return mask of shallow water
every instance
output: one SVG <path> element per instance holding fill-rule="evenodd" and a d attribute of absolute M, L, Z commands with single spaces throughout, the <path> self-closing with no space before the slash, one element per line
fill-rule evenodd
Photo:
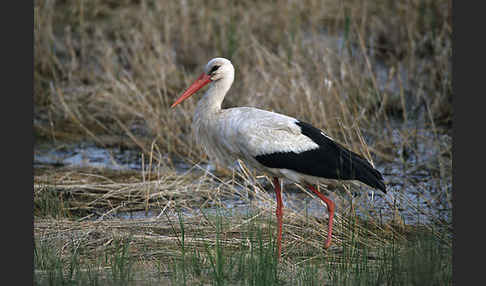
<path fill-rule="evenodd" d="M 104 168 L 115 170 L 141 170 L 140 160 L 138 158 L 140 153 L 133 150 L 126 150 L 122 151 L 118 148 L 104 148 L 98 147 L 93 144 L 88 144 L 82 143 L 80 144 L 69 144 L 56 148 L 45 146 L 39 147 L 34 150 L 34 167 L 38 166 L 47 165 L 74 167 L 81 167 Z"/>

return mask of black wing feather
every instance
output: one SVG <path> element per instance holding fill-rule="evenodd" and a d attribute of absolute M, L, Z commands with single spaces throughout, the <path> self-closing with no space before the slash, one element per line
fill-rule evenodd
<path fill-rule="evenodd" d="M 326 136 L 322 134 L 320 130 L 305 122 L 298 121 L 296 123 L 301 129 L 302 134 L 308 137 L 320 147 L 299 153 L 293 152 L 279 152 L 259 155 L 255 157 L 257 161 L 269 168 L 283 168 L 293 170 L 304 174 L 331 179 L 352 180 L 358 180 L 372 187 L 386 192 L 386 190 L 381 173 L 377 170 L 364 158 L 358 154 L 347 149 Z"/>

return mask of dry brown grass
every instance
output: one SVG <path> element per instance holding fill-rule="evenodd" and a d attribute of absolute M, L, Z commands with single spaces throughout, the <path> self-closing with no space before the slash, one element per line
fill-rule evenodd
<path fill-rule="evenodd" d="M 262 2 L 239 2 L 228 5 L 223 1 L 200 2 L 128 1 L 84 1 L 80 2 L 38 1 L 35 6 L 34 78 L 35 130 L 37 135 L 53 140 L 83 137 L 104 145 L 102 136 L 118 137 L 120 141 L 134 141 L 147 155 L 154 141 L 162 153 L 175 153 L 197 160 L 204 156 L 190 136 L 190 122 L 197 97 L 175 110 L 169 110 L 169 106 L 211 57 L 222 56 L 230 58 L 236 66 L 236 80 L 224 106 L 248 105 L 276 111 L 302 119 L 327 130 L 330 134 L 357 151 L 365 151 L 360 139 L 360 129 L 372 138 L 381 134 L 388 117 L 396 114 L 408 120 L 421 110 L 427 124 L 435 124 L 436 118 L 450 122 L 451 76 L 450 68 L 451 50 L 448 1 L 413 1 L 403 2 L 376 1 L 372 3 L 321 1 L 292 2 L 278 1 L 274 4 Z M 379 156 L 392 155 L 389 151 L 370 143 Z M 347 24 L 349 23 L 345 46 L 338 48 Z M 387 67 L 384 71 L 377 70 L 377 60 L 383 60 Z M 400 73 L 405 73 L 408 82 L 402 83 Z M 326 82 L 332 82 L 330 89 Z"/>
<path fill-rule="evenodd" d="M 133 256 L 150 258 L 162 256 L 164 261 L 180 257 L 181 226 L 178 222 L 178 213 L 182 212 L 184 218 L 187 247 L 203 250 L 206 244 L 214 244 L 218 230 L 214 217 L 217 212 L 227 214 L 222 216 L 227 227 L 220 231 L 222 245 L 228 249 L 248 244 L 248 226 L 258 225 L 263 229 L 276 227 L 274 217 L 276 202 L 272 193 L 265 190 L 267 182 L 258 179 L 243 166 L 242 171 L 236 171 L 233 178 L 223 180 L 207 172 L 190 171 L 184 174 L 177 174 L 168 170 L 158 170 L 150 181 L 131 173 L 104 171 L 100 174 L 98 169 L 62 170 L 55 172 L 38 172 L 34 182 L 34 194 L 35 236 L 38 240 L 61 244 L 67 247 L 74 244 L 83 246 L 88 256 L 106 248 L 116 238 L 131 237 Z M 393 202 L 387 201 L 392 212 L 378 216 L 365 209 L 358 203 L 351 203 L 333 194 L 329 195 L 340 206 L 335 218 L 333 246 L 329 251 L 339 253 L 342 248 L 358 242 L 371 248 L 382 247 L 393 241 L 404 241 L 413 228 L 404 224 L 398 209 L 405 206 L 423 214 L 434 222 L 434 216 L 419 208 L 405 196 L 398 198 L 405 201 L 399 206 L 393 206 Z M 309 215 L 292 207 L 292 201 L 287 199 L 284 214 L 284 257 L 294 258 L 306 253 L 308 259 L 319 256 L 326 237 L 326 219 L 321 216 Z M 52 198 L 61 207 L 48 214 L 42 213 L 44 205 Z M 236 199 L 247 207 L 238 211 L 228 203 Z M 127 219 L 117 215 L 127 216 L 132 211 L 142 212 L 135 218 Z M 366 223 L 361 222 L 362 217 L 356 216 L 354 208 L 359 208 L 366 218 Z M 317 201 L 316 196 L 299 187 L 310 198 Z M 143 216 L 143 211 L 151 212 L 147 217 Z M 321 205 L 323 215 L 326 205 Z"/>

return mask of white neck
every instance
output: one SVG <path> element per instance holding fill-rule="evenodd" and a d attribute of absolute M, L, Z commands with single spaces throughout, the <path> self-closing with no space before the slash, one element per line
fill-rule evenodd
<path fill-rule="evenodd" d="M 232 84 L 234 79 L 234 72 L 232 73 L 230 72 L 223 77 L 210 83 L 208 90 L 205 93 L 198 103 L 196 111 L 199 115 L 207 115 L 214 114 L 221 110 L 221 106 L 225 96 Z"/>

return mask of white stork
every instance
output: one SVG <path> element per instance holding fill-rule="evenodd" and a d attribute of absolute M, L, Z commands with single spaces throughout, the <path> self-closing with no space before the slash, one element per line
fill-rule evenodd
<path fill-rule="evenodd" d="M 278 258 L 281 254 L 282 219 L 283 213 L 282 209 L 281 186 L 278 178 L 286 178 L 294 182 L 302 183 L 326 203 L 329 215 L 326 249 L 331 243 L 333 218 L 335 206 L 333 202 L 318 191 L 313 185 L 317 184 L 324 179 L 358 180 L 374 188 L 379 189 L 386 193 L 386 188 L 381 173 L 372 166 L 366 159 L 340 145 L 318 128 L 294 118 L 285 115 L 249 107 L 222 109 L 221 105 L 234 80 L 234 67 L 229 59 L 221 58 L 213 58 L 207 64 L 204 71 L 190 87 L 173 103 L 173 107 L 185 100 L 208 83 L 210 87 L 198 103 L 193 120 L 192 128 L 198 143 L 202 145 L 208 156 L 220 164 L 228 166 L 234 163 L 236 159 L 240 159 L 256 169 L 263 172 L 272 177 L 277 201 L 276 215 L 278 222 Z"/>

